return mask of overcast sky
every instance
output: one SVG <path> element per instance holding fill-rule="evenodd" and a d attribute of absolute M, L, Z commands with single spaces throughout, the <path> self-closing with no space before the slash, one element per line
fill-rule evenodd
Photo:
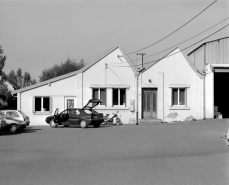
<path fill-rule="evenodd" d="M 194 17 L 213 2 L 215 0 L 19 0 L 0 0 L 0 44 L 7 58 L 6 64 L 4 70 L 7 74 L 12 70 L 16 70 L 20 67 L 25 72 L 29 72 L 33 78 L 38 80 L 42 70 L 65 61 L 69 57 L 79 61 L 84 58 L 85 64 L 89 63 L 114 46 L 120 44 L 127 53 L 135 51 L 150 45 L 156 42 L 171 33 Z M 148 56 L 175 45 L 203 31 L 229 17 L 229 0 L 219 0 L 196 18 L 184 27 L 161 42 L 143 51 Z M 216 27 L 201 35 L 179 46 L 180 50 L 196 42 L 213 33 L 229 23 L 229 19 Z M 229 27 L 226 28 L 195 46 L 185 50 L 186 54 L 204 42 L 229 36 Z M 161 57 L 165 53 L 148 58 L 144 61 L 154 60 Z M 136 53 L 129 56 L 132 60 L 136 60 Z"/>

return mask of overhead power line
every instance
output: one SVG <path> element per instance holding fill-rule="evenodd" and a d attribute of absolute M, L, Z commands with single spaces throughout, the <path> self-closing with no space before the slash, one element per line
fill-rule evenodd
<path fill-rule="evenodd" d="M 182 44 L 198 36 L 207 31 L 208 31 L 213 28 L 225 21 L 229 19 L 229 17 L 220 22 L 201 32 L 196 35 L 191 37 L 188 39 L 186 39 L 186 40 L 172 46 L 166 49 L 160 51 L 156 53 L 149 55 L 145 57 L 143 57 L 143 59 L 148 58 L 155 55 L 159 54 L 163 52 L 171 49 L 180 45 L 181 44 Z M 140 60 L 141 59 L 137 59 L 135 60 L 131 60 L 132 62 Z"/>
<path fill-rule="evenodd" d="M 201 42 L 211 36 L 217 33 L 222 30 L 228 26 L 229 26 L 229 24 L 227 24 L 227 25 L 218 30 L 213 33 L 202 39 L 197 42 L 193 43 L 195 44 L 190 45 L 187 47 L 183 49 L 178 52 L 174 53 L 170 55 L 168 55 L 159 59 L 144 63 L 147 64 L 148 64 L 156 62 L 161 60 L 161 59 L 170 57 L 187 49 Z M 118 67 L 128 67 L 126 66 L 121 66 L 109 64 L 107 65 Z M 137 66 L 142 65 L 140 64 L 136 65 L 132 65 L 136 67 Z"/>
<path fill-rule="evenodd" d="M 218 0 L 216 0 L 213 2 L 199 13 L 187 22 L 180 27 L 178 28 L 174 31 L 161 39 L 150 45 L 143 48 L 129 53 L 125 53 L 124 55 L 128 55 L 133 54 L 148 48 L 162 41 L 170 36 L 182 28 L 193 20 L 201 14 L 216 2 Z"/>

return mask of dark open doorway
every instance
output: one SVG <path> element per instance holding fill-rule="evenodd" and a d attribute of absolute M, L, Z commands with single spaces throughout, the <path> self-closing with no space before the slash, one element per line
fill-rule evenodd
<path fill-rule="evenodd" d="M 214 106 L 218 107 L 218 113 L 219 111 L 223 118 L 229 118 L 229 90 L 228 85 L 229 77 L 229 73 L 214 73 Z"/>

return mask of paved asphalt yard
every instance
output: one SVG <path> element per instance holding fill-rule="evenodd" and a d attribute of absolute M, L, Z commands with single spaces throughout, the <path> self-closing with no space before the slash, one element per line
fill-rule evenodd
<path fill-rule="evenodd" d="M 0 132 L 0 184 L 3 185 L 206 185 L 225 185 L 229 184 L 229 148 L 225 143 L 223 138 L 227 132 L 229 125 L 229 121 L 225 120 L 211 120 L 155 125 L 134 125 L 112 126 L 103 126 L 99 128 L 90 127 L 85 129 L 75 127 L 71 128 L 51 128 L 48 126 L 33 126 L 28 128 L 25 132 L 14 135 L 10 135 L 4 132 Z"/>

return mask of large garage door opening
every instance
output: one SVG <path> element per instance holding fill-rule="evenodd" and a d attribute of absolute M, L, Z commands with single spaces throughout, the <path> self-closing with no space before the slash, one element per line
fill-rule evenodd
<path fill-rule="evenodd" d="M 229 83 L 228 84 L 229 78 L 229 73 L 219 72 L 221 73 L 215 72 L 214 75 L 214 106 L 217 111 L 218 108 L 218 112 L 223 115 L 221 116 L 224 118 L 229 118 Z"/>

